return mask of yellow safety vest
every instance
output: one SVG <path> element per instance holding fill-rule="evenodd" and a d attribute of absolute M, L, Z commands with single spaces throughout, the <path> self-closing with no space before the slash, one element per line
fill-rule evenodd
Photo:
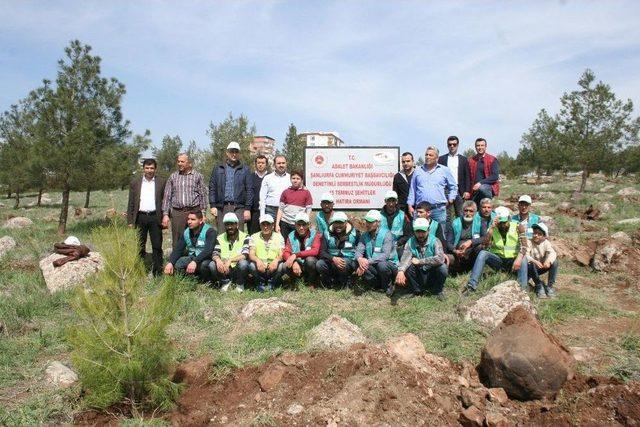
<path fill-rule="evenodd" d="M 258 258 L 264 262 L 270 262 L 272 261 L 281 255 L 281 249 L 284 243 L 282 235 L 274 231 L 270 239 L 267 242 L 263 239 L 260 231 L 250 236 L 255 244 L 255 253 Z"/>
<path fill-rule="evenodd" d="M 217 239 L 220 246 L 220 258 L 224 261 L 236 257 L 241 254 L 243 246 L 244 241 L 247 235 L 243 231 L 238 231 L 238 237 L 234 243 L 230 245 L 227 234 L 226 232 L 220 235 L 218 235 Z M 232 262 L 230 267 L 234 267 L 238 262 Z"/>
<path fill-rule="evenodd" d="M 505 241 L 497 228 L 497 227 L 493 230 L 492 239 L 492 243 L 489 251 L 502 258 L 508 259 L 515 258 L 518 253 L 518 246 L 519 242 L 518 233 L 518 223 L 514 222 L 510 222 L 510 224 Z"/>

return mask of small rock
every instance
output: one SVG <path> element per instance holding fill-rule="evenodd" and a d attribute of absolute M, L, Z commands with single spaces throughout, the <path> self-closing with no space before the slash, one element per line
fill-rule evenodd
<path fill-rule="evenodd" d="M 259 402 L 262 398 L 262 394 L 260 393 L 256 393 L 254 396 L 254 400 L 257 402 Z"/>
<path fill-rule="evenodd" d="M 615 185 L 611 184 L 607 184 L 609 185 L 606 185 L 599 190 L 601 192 L 610 192 L 613 188 L 614 190 Z"/>
<path fill-rule="evenodd" d="M 108 208 L 105 214 L 105 219 L 110 220 L 116 218 L 118 215 L 117 210 L 114 208 Z"/>
<path fill-rule="evenodd" d="M 208 322 L 211 321 L 214 317 L 214 311 L 211 307 L 207 307 L 203 312 L 203 316 L 204 320 Z"/>
<path fill-rule="evenodd" d="M 4 236 L 0 238 L 0 258 L 1 258 L 7 253 L 14 248 L 15 248 L 16 244 L 15 240 L 12 237 L 8 236 Z"/>
<path fill-rule="evenodd" d="M 631 218 L 618 221 L 617 220 L 617 224 L 622 225 L 635 224 L 640 223 L 640 218 L 636 217 L 635 218 Z"/>
<path fill-rule="evenodd" d="M 488 389 L 489 399 L 493 402 L 495 402 L 501 405 L 505 405 L 509 400 L 509 399 L 504 389 L 500 387 L 496 388 L 490 388 Z"/>
<path fill-rule="evenodd" d="M 297 362 L 295 354 L 287 352 L 284 352 L 280 357 L 280 361 L 286 366 L 292 366 L 296 365 Z"/>
<path fill-rule="evenodd" d="M 478 408 L 484 408 L 484 397 L 479 396 L 476 392 L 468 388 L 462 388 L 460 392 L 460 399 L 464 407 L 466 408 L 474 406 Z"/>
<path fill-rule="evenodd" d="M 451 368 L 450 362 L 446 359 L 426 352 L 424 346 L 418 337 L 413 334 L 407 333 L 391 339 L 384 344 L 388 352 L 396 357 L 403 362 L 421 371 L 434 375 L 447 371 Z"/>
<path fill-rule="evenodd" d="M 562 202 L 557 205 L 557 209 L 563 211 L 567 211 L 571 208 L 572 204 L 569 202 Z"/>
<path fill-rule="evenodd" d="M 19 229 L 27 227 L 32 225 L 33 223 L 34 222 L 30 219 L 25 217 L 16 217 L 8 219 L 5 223 L 4 222 L 3 228 L 8 229 Z"/>
<path fill-rule="evenodd" d="M 507 418 L 500 414 L 492 413 L 493 414 L 488 414 L 485 421 L 487 426 L 490 427 L 508 427 L 512 425 L 507 419 Z"/>
<path fill-rule="evenodd" d="M 640 191 L 632 187 L 627 187 L 622 189 L 617 192 L 618 195 L 623 197 L 634 196 L 638 196 L 640 195 Z"/>
<path fill-rule="evenodd" d="M 295 404 L 290 405 L 287 410 L 287 414 L 294 416 L 299 414 L 303 412 L 304 411 L 304 407 L 301 405 L 297 403 L 293 403 Z"/>
<path fill-rule="evenodd" d="M 470 383 L 469 382 L 466 378 L 462 376 L 458 376 L 456 380 L 457 380 L 458 384 L 463 387 L 466 388 L 470 387 Z"/>
<path fill-rule="evenodd" d="M 616 240 L 626 245 L 631 245 L 632 243 L 632 239 L 628 234 L 623 231 L 619 231 L 611 235 L 611 239 Z"/>
<path fill-rule="evenodd" d="M 602 202 L 599 206 L 600 211 L 604 213 L 608 213 L 609 212 L 615 208 L 615 205 L 612 203 L 608 201 Z"/>
<path fill-rule="evenodd" d="M 284 368 L 278 365 L 272 365 L 258 378 L 258 382 L 262 391 L 266 392 L 274 389 L 281 381 L 285 371 Z"/>
<path fill-rule="evenodd" d="M 582 347 L 574 346 L 569 348 L 569 350 L 574 359 L 578 362 L 582 362 L 584 363 L 589 362 L 594 359 L 597 353 L 595 349 L 591 347 Z"/>
<path fill-rule="evenodd" d="M 45 371 L 45 378 L 48 383 L 54 384 L 62 388 L 67 388 L 75 384 L 78 380 L 77 374 L 69 368 L 58 361 L 50 362 Z"/>
<path fill-rule="evenodd" d="M 366 343 L 367 339 L 360 329 L 360 328 L 343 318 L 337 315 L 332 315 L 323 322 L 311 330 L 309 344 L 311 348 L 320 349 L 347 349 L 352 345 L 358 343 Z"/>
<path fill-rule="evenodd" d="M 485 418 L 481 411 L 475 406 L 470 407 L 465 409 L 461 412 L 459 417 L 459 421 L 463 426 L 468 427 L 482 427 Z"/>
<path fill-rule="evenodd" d="M 481 298 L 465 309 L 465 319 L 474 321 L 479 324 L 490 328 L 494 328 L 499 325 L 508 313 L 515 308 L 521 306 L 530 312 L 535 313 L 535 309 L 527 293 L 521 289 L 517 281 L 510 280 L 497 285 L 485 296 Z"/>
<path fill-rule="evenodd" d="M 261 299 L 254 299 L 241 308 L 239 315 L 240 318 L 245 320 L 257 315 L 267 315 L 279 313 L 285 311 L 294 310 L 295 306 L 276 297 Z"/>

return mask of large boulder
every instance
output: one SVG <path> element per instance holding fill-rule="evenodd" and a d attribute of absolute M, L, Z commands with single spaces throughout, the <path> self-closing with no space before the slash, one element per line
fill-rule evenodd
<path fill-rule="evenodd" d="M 280 299 L 275 297 L 264 299 L 256 299 L 251 301 L 244 306 L 242 308 L 239 313 L 239 317 L 245 320 L 257 315 L 269 315 L 279 313 L 285 311 L 290 311 L 295 309 L 295 306 Z"/>
<path fill-rule="evenodd" d="M 433 375 L 438 375 L 444 372 L 448 372 L 452 369 L 452 365 L 450 361 L 439 356 L 427 353 L 420 339 L 415 334 L 407 333 L 391 339 L 385 343 L 385 347 L 389 353 L 406 364 L 413 367 L 418 370 Z"/>
<path fill-rule="evenodd" d="M 553 336 L 544 331 L 536 317 L 523 307 L 520 306 L 511 311 L 489 337 L 482 351 L 479 369 L 484 384 L 488 387 L 502 387 L 510 398 L 521 400 L 541 399 L 557 392 L 565 382 L 573 377 L 574 360 L 566 347 Z"/>
<path fill-rule="evenodd" d="M 5 223 L 4 222 L 3 228 L 8 229 L 19 229 L 27 227 L 32 225 L 33 223 L 31 219 L 24 217 L 16 217 L 8 219 Z"/>
<path fill-rule="evenodd" d="M 626 233 L 622 232 L 618 232 L 613 234 L 610 238 L 601 240 L 598 242 L 593 259 L 592 266 L 597 271 L 608 271 L 612 265 L 620 263 L 625 256 L 626 252 L 632 244 L 631 237 Z"/>
<path fill-rule="evenodd" d="M 523 291 L 516 280 L 511 280 L 499 284 L 492 288 L 487 295 L 481 298 L 465 309 L 465 319 L 473 321 L 489 328 L 494 328 L 500 324 L 508 313 L 517 307 L 522 307 L 530 312 L 535 313 L 535 309 L 531 301 L 527 292 Z"/>
<path fill-rule="evenodd" d="M 362 343 L 366 343 L 367 339 L 358 326 L 355 325 L 338 315 L 332 315 L 323 322 L 311 330 L 309 342 L 309 346 L 314 349 L 339 349 L 337 350 L 347 349 L 354 344 Z"/>
<path fill-rule="evenodd" d="M 59 267 L 54 267 L 53 262 L 58 259 L 64 258 L 66 256 L 54 253 L 41 260 L 39 264 L 41 270 L 48 290 L 52 293 L 79 285 L 83 285 L 89 276 L 99 270 L 104 269 L 104 260 L 100 254 L 92 251 L 88 256 L 77 260 L 68 262 Z"/>
<path fill-rule="evenodd" d="M 15 240 L 12 237 L 8 236 L 4 236 L 0 238 L 0 258 L 1 258 L 7 253 L 14 248 L 15 248 L 16 244 Z"/>
<path fill-rule="evenodd" d="M 45 371 L 45 380 L 49 383 L 57 386 L 61 388 L 67 388 L 73 385 L 78 381 L 78 377 L 76 373 L 72 370 L 60 362 L 56 361 L 50 363 L 47 367 Z"/>

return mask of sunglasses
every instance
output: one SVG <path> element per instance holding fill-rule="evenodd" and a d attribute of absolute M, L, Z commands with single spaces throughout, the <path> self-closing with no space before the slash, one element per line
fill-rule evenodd
<path fill-rule="evenodd" d="M 447 146 L 456 146 L 459 144 L 455 143 L 447 143 Z"/>

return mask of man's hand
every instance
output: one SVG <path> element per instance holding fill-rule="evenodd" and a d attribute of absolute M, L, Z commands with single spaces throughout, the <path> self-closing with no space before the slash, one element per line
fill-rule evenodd
<path fill-rule="evenodd" d="M 132 224 L 128 224 L 129 229 L 130 228 L 133 228 L 135 226 Z"/>
<path fill-rule="evenodd" d="M 221 273 L 226 275 L 229 271 L 226 263 L 220 259 L 218 259 L 214 262 L 216 262 L 216 266 L 218 271 Z"/>
<path fill-rule="evenodd" d="M 289 256 L 285 262 L 286 267 L 288 268 L 292 268 L 296 259 L 297 258 L 295 254 L 292 254 L 290 257 Z"/>
<path fill-rule="evenodd" d="M 173 275 L 174 271 L 174 267 L 172 263 L 169 263 L 165 266 L 164 270 L 164 274 L 167 275 Z"/>
<path fill-rule="evenodd" d="M 244 215 L 244 221 L 246 222 L 250 221 L 251 217 L 251 213 L 250 210 L 244 210 L 243 217 Z"/>
<path fill-rule="evenodd" d="M 526 230 L 526 228 L 524 224 L 520 223 L 517 228 L 519 234 L 524 234 Z"/>
<path fill-rule="evenodd" d="M 256 267 L 259 272 L 265 272 L 266 268 L 266 264 L 261 260 L 260 259 L 256 260 Z"/>
<path fill-rule="evenodd" d="M 462 196 L 463 199 L 465 200 L 469 200 L 470 198 L 470 193 L 468 192 L 464 192 Z"/>
<path fill-rule="evenodd" d="M 276 271 L 278 267 L 279 261 L 280 260 L 276 259 L 271 262 L 268 267 L 269 271 Z"/>
<path fill-rule="evenodd" d="M 363 257 L 362 257 L 357 260 L 359 267 L 365 270 L 368 268 L 369 264 L 369 260 Z"/>
<path fill-rule="evenodd" d="M 405 271 L 398 271 L 398 272 L 395 279 L 395 283 L 400 286 L 403 287 L 406 285 L 406 276 L 404 272 Z"/>
<path fill-rule="evenodd" d="M 541 262 L 541 268 L 548 269 L 550 269 L 552 264 L 550 263 L 552 262 L 546 261 L 543 265 Z"/>
<path fill-rule="evenodd" d="M 412 217 L 413 217 L 414 213 L 414 209 L 413 206 L 409 205 L 408 208 L 409 216 Z"/>
<path fill-rule="evenodd" d="M 218 214 L 217 209 L 216 207 L 211 207 L 210 211 L 212 216 L 215 217 L 217 217 Z"/>
<path fill-rule="evenodd" d="M 417 258 L 413 257 L 412 259 L 411 257 L 411 263 L 414 265 L 419 266 L 420 264 L 420 260 Z"/>
<path fill-rule="evenodd" d="M 444 264 L 448 267 L 450 263 L 450 259 L 449 258 L 445 253 L 444 258 Z"/>
<path fill-rule="evenodd" d="M 302 274 L 302 270 L 300 264 L 296 262 L 294 262 L 292 267 L 291 268 L 294 275 L 299 277 Z"/>
<path fill-rule="evenodd" d="M 197 266 L 197 264 L 195 261 L 191 261 L 187 266 L 186 271 L 186 273 L 190 274 L 194 274 L 196 270 Z"/>
<path fill-rule="evenodd" d="M 466 240 L 457 247 L 464 252 L 470 248 L 472 244 L 472 241 L 470 240 Z"/>
<path fill-rule="evenodd" d="M 278 221 L 275 225 L 274 230 L 276 233 L 280 233 L 280 226 Z"/>
<path fill-rule="evenodd" d="M 356 276 L 360 277 L 363 276 L 366 270 L 359 266 L 356 270 L 355 272 Z"/>
<path fill-rule="evenodd" d="M 473 191 L 477 191 L 480 188 L 481 184 L 480 182 L 476 183 L 475 183 L 472 188 Z"/>
<path fill-rule="evenodd" d="M 162 219 L 162 228 L 167 229 L 169 225 L 169 217 L 168 215 L 164 215 Z"/>
<path fill-rule="evenodd" d="M 334 257 L 332 258 L 332 262 L 339 270 L 343 270 L 346 268 L 346 264 L 345 260 L 339 257 Z"/>
<path fill-rule="evenodd" d="M 521 259 L 516 259 L 513 264 L 512 267 L 512 271 L 514 272 L 519 270 L 521 266 Z"/>

